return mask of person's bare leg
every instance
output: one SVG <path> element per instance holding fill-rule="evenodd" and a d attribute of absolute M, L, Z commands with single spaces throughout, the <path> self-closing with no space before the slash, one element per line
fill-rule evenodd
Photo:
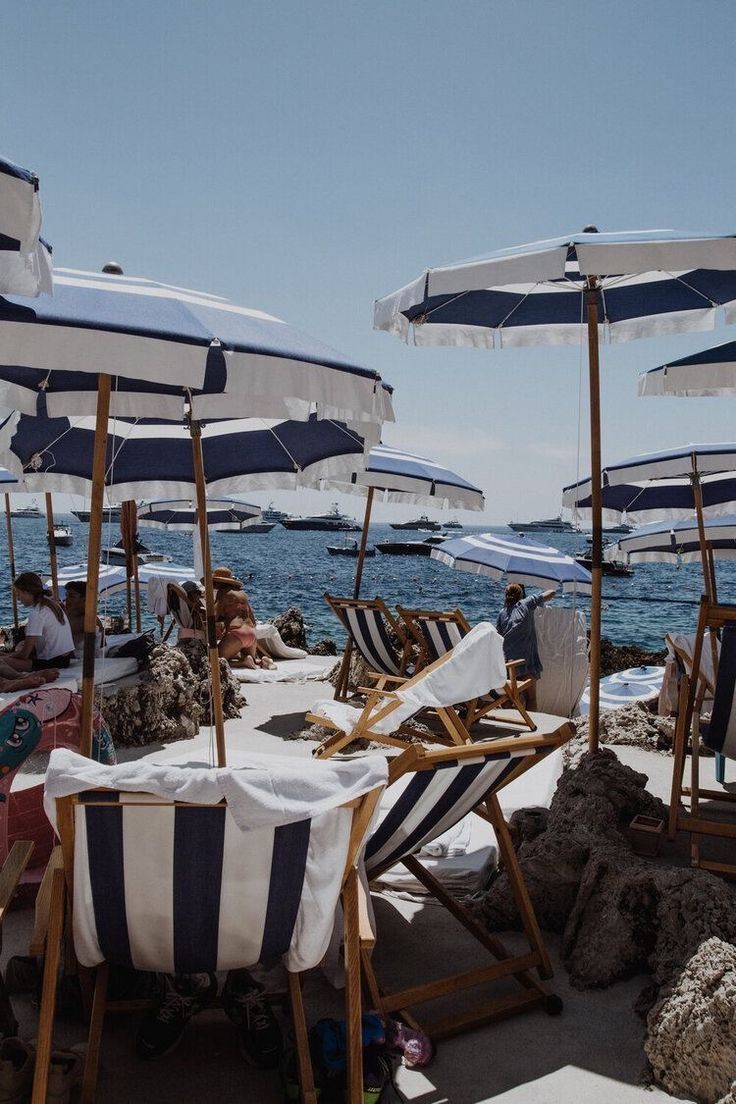
<path fill-rule="evenodd" d="M 7 677 L 12 677 L 18 673 L 31 671 L 33 665 L 31 659 L 25 659 L 13 654 L 3 655 L 0 661 L 0 674 L 4 674 Z"/>
<path fill-rule="evenodd" d="M 254 669 L 256 664 L 248 649 L 244 649 L 241 637 L 235 633 L 229 632 L 218 642 L 218 652 L 220 656 L 228 660 L 232 667 L 243 667 Z"/>
<path fill-rule="evenodd" d="M 14 678 L 4 678 L 0 677 L 0 692 L 8 693 L 26 689 L 36 689 L 52 680 L 44 676 L 50 672 L 36 672 L 24 675 L 20 675 Z M 54 677 L 58 677 L 58 671 L 56 671 Z"/>

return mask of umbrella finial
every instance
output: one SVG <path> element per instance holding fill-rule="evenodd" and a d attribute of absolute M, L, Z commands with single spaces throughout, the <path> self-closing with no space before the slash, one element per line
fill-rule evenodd
<path fill-rule="evenodd" d="M 584 226 L 582 232 L 585 233 L 598 233 L 599 231 L 597 227 L 593 224 L 589 224 Z"/>
<path fill-rule="evenodd" d="M 122 275 L 124 274 L 122 266 L 116 262 L 108 262 L 103 266 L 102 271 L 103 273 L 108 274 Z"/>

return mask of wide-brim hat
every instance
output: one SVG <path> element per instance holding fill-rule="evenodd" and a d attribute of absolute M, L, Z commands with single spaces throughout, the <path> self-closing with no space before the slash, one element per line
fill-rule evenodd
<path fill-rule="evenodd" d="M 212 583 L 214 588 L 241 590 L 243 589 L 243 583 L 237 578 L 232 573 L 228 568 L 217 568 L 212 574 Z"/>

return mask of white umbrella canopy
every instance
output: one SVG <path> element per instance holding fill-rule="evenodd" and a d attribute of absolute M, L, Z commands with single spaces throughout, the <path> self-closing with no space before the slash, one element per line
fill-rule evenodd
<path fill-rule="evenodd" d="M 14 294 L 34 297 L 42 293 L 52 294 L 50 250 L 40 237 L 42 218 L 38 177 L 33 173 L 0 156 L 0 295 Z"/>
<path fill-rule="evenodd" d="M 736 319 L 736 236 L 683 233 L 665 230 L 601 233 L 589 226 L 581 233 L 507 249 L 466 261 L 425 269 L 418 279 L 376 302 L 373 324 L 416 344 L 488 348 L 507 345 L 577 344 L 588 337 L 593 535 L 592 545 L 593 589 L 591 608 L 591 701 L 590 746 L 594 751 L 598 743 L 602 547 L 599 343 L 714 327 L 719 305 L 725 308 L 727 322 Z"/>
<path fill-rule="evenodd" d="M 728 342 L 673 361 L 650 370 L 639 377 L 639 395 L 646 396 L 717 397 L 736 394 L 736 342 Z"/>
<path fill-rule="evenodd" d="M 551 546 L 545 546 L 518 536 L 510 538 L 493 533 L 482 533 L 453 538 L 432 549 L 431 557 L 453 568 L 475 574 L 487 575 L 497 581 L 505 577 L 508 581 L 539 587 L 549 586 L 560 587 L 565 591 L 591 594 L 591 574 L 570 556 Z"/>

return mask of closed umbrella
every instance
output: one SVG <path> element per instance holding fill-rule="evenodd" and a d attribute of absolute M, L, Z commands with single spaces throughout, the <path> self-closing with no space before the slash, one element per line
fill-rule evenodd
<path fill-rule="evenodd" d="M 431 557 L 455 569 L 488 576 L 496 580 L 502 579 L 536 587 L 556 586 L 568 591 L 590 595 L 592 587 L 591 574 L 571 557 L 553 547 L 541 545 L 522 537 L 509 538 L 491 533 L 453 538 L 432 549 Z"/>
<path fill-rule="evenodd" d="M 163 416 L 181 421 L 188 414 L 197 498 L 203 526 L 209 654 L 219 763 L 225 763 L 224 735 L 208 545 L 204 520 L 205 485 L 200 418 L 243 415 L 304 419 L 315 413 L 328 417 L 337 415 L 376 439 L 383 419 L 392 417 L 390 393 L 375 372 L 354 363 L 263 312 L 237 306 L 219 297 L 116 274 L 93 274 L 63 270 L 55 281 L 55 296 L 48 300 L 23 300 L 13 297 L 0 300 L 0 404 L 35 414 L 42 411 L 52 415 L 96 413 L 93 458 L 87 473 L 92 485 L 88 563 L 100 561 L 101 521 L 107 452 L 107 428 L 109 413 L 137 417 Z M 82 746 L 89 753 L 91 740 L 96 584 L 88 585 L 85 615 L 85 673 L 83 681 Z"/>
<path fill-rule="evenodd" d="M 38 176 L 0 156 L 0 295 L 12 294 L 34 296 L 52 291 L 50 249 L 40 238 L 42 218 Z"/>
<path fill-rule="evenodd" d="M 418 344 L 488 348 L 515 345 L 577 344 L 588 336 L 593 538 L 592 544 L 593 590 L 591 609 L 591 698 L 590 749 L 598 744 L 598 674 L 600 666 L 600 629 L 602 548 L 599 341 L 624 341 L 640 337 L 713 327 L 718 306 L 724 305 L 728 322 L 736 318 L 736 237 L 660 231 L 600 233 L 592 226 L 581 233 L 503 250 L 460 263 L 425 269 L 419 278 L 375 304 L 374 325 Z"/>

